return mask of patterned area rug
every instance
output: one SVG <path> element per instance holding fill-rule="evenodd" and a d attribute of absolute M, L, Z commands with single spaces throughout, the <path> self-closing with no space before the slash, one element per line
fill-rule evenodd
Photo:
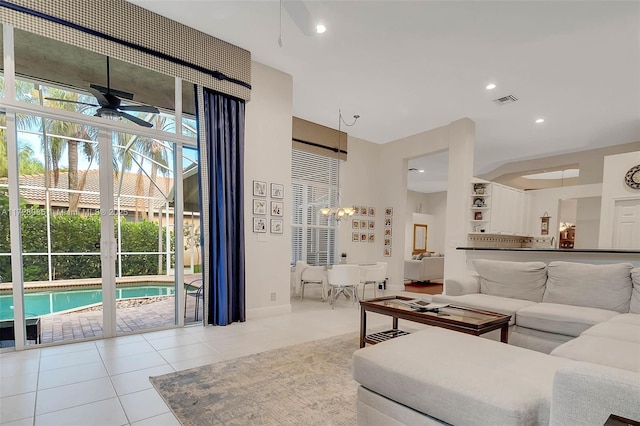
<path fill-rule="evenodd" d="M 356 425 L 356 384 L 351 375 L 352 355 L 359 347 L 359 333 L 348 334 L 287 347 L 169 374 L 150 378 L 152 383 L 184 426 L 211 425 Z"/>

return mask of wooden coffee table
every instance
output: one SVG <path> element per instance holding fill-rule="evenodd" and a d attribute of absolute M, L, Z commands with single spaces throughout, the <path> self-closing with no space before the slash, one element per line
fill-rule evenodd
<path fill-rule="evenodd" d="M 497 329 L 501 329 L 501 342 L 508 343 L 508 327 L 511 316 L 493 312 L 456 306 L 449 306 L 442 308 L 437 312 L 419 312 L 399 302 L 413 300 L 413 298 L 402 296 L 391 296 L 360 301 L 361 311 L 360 348 L 364 347 L 366 343 L 374 344 L 409 333 L 398 329 L 398 320 L 402 319 L 414 322 L 435 326 L 478 336 Z M 392 330 L 366 335 L 366 316 L 368 311 L 392 317 Z"/>

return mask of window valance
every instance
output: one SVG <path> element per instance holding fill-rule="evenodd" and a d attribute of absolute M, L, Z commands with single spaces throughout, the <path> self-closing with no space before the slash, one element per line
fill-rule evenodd
<path fill-rule="evenodd" d="M 246 101 L 250 100 L 251 84 L 251 53 L 246 50 L 122 0 L 0 0 L 0 20 L 17 28 L 96 52 L 218 91 Z"/>
<path fill-rule="evenodd" d="M 293 117 L 292 124 L 292 137 L 293 141 L 292 146 L 294 149 L 335 158 L 338 151 L 340 151 L 339 156 L 341 160 L 347 160 L 347 133 L 295 117 Z"/>

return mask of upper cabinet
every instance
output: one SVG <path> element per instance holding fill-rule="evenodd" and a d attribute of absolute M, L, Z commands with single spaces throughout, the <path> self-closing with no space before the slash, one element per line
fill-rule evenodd
<path fill-rule="evenodd" d="M 495 183 L 480 183 L 471 183 L 470 214 L 469 218 L 470 228 L 468 232 L 515 235 L 526 235 L 530 233 L 527 228 L 528 218 L 528 196 L 524 191 Z"/>

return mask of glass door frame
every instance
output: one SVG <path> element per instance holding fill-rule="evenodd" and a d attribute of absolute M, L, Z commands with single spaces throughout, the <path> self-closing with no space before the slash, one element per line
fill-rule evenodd
<path fill-rule="evenodd" d="M 99 161 L 99 177 L 102 190 L 100 195 L 102 284 L 103 298 L 103 338 L 116 337 L 116 318 L 115 287 L 117 243 L 114 231 L 114 218 L 112 214 L 114 204 L 112 158 L 112 135 L 116 132 L 134 132 L 139 135 L 169 141 L 175 144 L 175 162 L 174 173 L 175 197 L 174 201 L 175 275 L 175 326 L 184 326 L 184 301 L 185 295 L 183 290 L 184 272 L 183 264 L 184 242 L 179 236 L 183 235 L 183 185 L 182 146 L 197 146 L 197 140 L 182 135 L 182 80 L 175 77 L 175 133 L 170 133 L 155 129 L 150 129 L 116 121 L 105 123 L 105 119 L 17 101 L 15 87 L 14 35 L 12 26 L 3 23 L 4 73 L 5 90 L 4 98 L 0 98 L 0 106 L 6 113 L 7 154 L 9 159 L 9 187 L 13 189 L 9 191 L 9 207 L 11 212 L 19 212 L 20 206 L 17 140 L 16 113 L 29 114 L 57 120 L 79 121 L 99 128 L 99 138 L 98 143 L 101 153 Z M 14 310 L 15 350 L 19 351 L 34 345 L 25 345 L 24 286 L 20 216 L 13 213 L 10 217 L 11 252 Z"/>

